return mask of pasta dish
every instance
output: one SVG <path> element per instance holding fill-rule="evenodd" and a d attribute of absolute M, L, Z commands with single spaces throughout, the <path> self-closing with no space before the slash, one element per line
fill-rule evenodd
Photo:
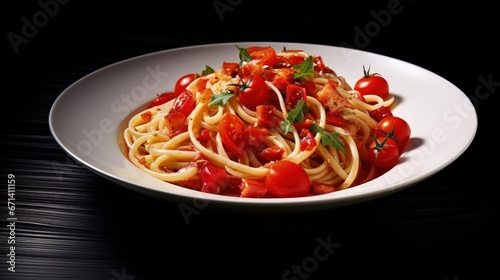
<path fill-rule="evenodd" d="M 123 131 L 123 136 L 127 158 L 144 172 L 166 182 L 198 191 L 222 195 L 261 198 L 278 197 L 294 197 L 318 195 L 354 187 L 379 176 L 393 166 L 377 165 L 372 159 L 372 150 L 377 152 L 374 158 L 381 158 L 390 148 L 391 143 L 397 143 L 397 159 L 404 148 L 398 146 L 408 139 L 394 139 L 394 128 L 381 136 L 377 134 L 379 125 L 385 117 L 390 116 L 395 97 L 389 93 L 385 97 L 379 94 L 363 93 L 348 84 L 345 78 L 326 65 L 320 55 L 311 55 L 302 50 L 276 50 L 266 46 L 257 46 L 242 48 L 235 46 L 239 51 L 239 62 L 221 62 L 221 67 L 207 67 L 203 72 L 190 75 L 190 79 L 181 88 L 163 93 L 151 105 L 130 117 Z M 374 140 L 378 148 L 370 146 Z"/>

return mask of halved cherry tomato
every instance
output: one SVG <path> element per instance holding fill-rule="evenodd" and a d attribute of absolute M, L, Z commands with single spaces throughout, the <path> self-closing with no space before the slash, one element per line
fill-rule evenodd
<path fill-rule="evenodd" d="M 223 73 L 232 77 L 234 77 L 238 74 L 240 67 L 240 66 L 238 63 L 234 62 L 228 62 L 224 61 L 222 65 L 222 73 Z"/>
<path fill-rule="evenodd" d="M 187 74 L 181 77 L 177 80 L 174 88 L 174 92 L 178 95 L 182 93 L 190 83 L 194 81 L 196 78 L 196 74 L 192 73 L 188 74 Z"/>
<path fill-rule="evenodd" d="M 274 66 L 278 61 L 274 48 L 270 46 L 251 46 L 253 47 L 248 47 L 247 50 L 249 54 L 252 58 L 256 60 L 260 60 L 261 65 Z"/>
<path fill-rule="evenodd" d="M 143 121 L 147 122 L 151 121 L 152 117 L 152 113 L 150 111 L 146 111 L 140 115 L 143 120 Z"/>
<path fill-rule="evenodd" d="M 234 153 L 240 155 L 244 153 L 244 148 L 246 144 L 246 128 L 242 120 L 236 115 L 227 111 L 221 118 L 218 125 L 218 129 L 221 137 L 222 143 L 224 144 L 225 148 Z"/>
<path fill-rule="evenodd" d="M 306 119 L 302 122 L 297 122 L 293 123 L 293 124 L 295 128 L 299 133 L 303 130 L 309 130 L 309 129 L 314 122 L 311 118 L 307 118 L 306 116 Z"/>
<path fill-rule="evenodd" d="M 346 126 L 346 121 L 342 116 L 334 114 L 328 113 L 326 115 L 326 123 L 339 127 L 343 127 Z"/>
<path fill-rule="evenodd" d="M 172 137 L 187 130 L 186 118 L 184 114 L 179 112 L 171 112 L 164 116 L 166 121 L 166 125 L 169 131 L 169 137 Z"/>
<path fill-rule="evenodd" d="M 270 134 L 268 130 L 264 128 L 258 127 L 252 125 L 247 127 L 246 131 L 247 143 L 249 147 L 252 147 L 258 150 L 261 150 L 268 146 L 268 142 L 269 142 L 267 138 Z"/>
<path fill-rule="evenodd" d="M 255 74 L 248 79 L 243 79 L 239 94 L 239 98 L 242 104 L 247 107 L 253 108 L 259 105 L 265 104 L 268 98 L 268 94 L 269 90 L 266 83 L 263 78 L 259 75 Z"/>
<path fill-rule="evenodd" d="M 388 137 L 376 137 L 368 144 L 367 151 L 367 157 L 368 161 L 377 167 L 385 169 L 389 169 L 395 166 L 398 162 L 400 156 L 397 143 L 392 139 Z"/>
<path fill-rule="evenodd" d="M 150 103 L 149 108 L 163 104 L 171 100 L 175 99 L 178 95 L 177 93 L 173 92 L 164 92 L 155 99 Z"/>
<path fill-rule="evenodd" d="M 314 70 L 320 72 L 333 74 L 335 72 L 327 66 L 325 64 L 321 56 L 315 56 L 313 59 L 314 65 L 315 63 Z"/>
<path fill-rule="evenodd" d="M 307 98 L 307 94 L 305 89 L 301 86 L 296 84 L 290 84 L 286 86 L 285 104 L 288 110 L 291 110 L 296 107 L 298 101 L 301 100 L 305 102 Z"/>
<path fill-rule="evenodd" d="M 201 192 L 212 193 L 216 194 L 221 192 L 223 188 L 227 185 L 228 181 L 228 177 L 225 169 L 219 168 L 214 166 L 210 164 L 206 164 L 206 165 L 202 167 L 199 173 L 202 184 L 201 188 Z"/>
<path fill-rule="evenodd" d="M 395 116 L 390 116 L 381 120 L 377 126 L 375 133 L 377 137 L 383 137 L 387 136 L 396 142 L 398 147 L 399 152 L 402 153 L 406 148 L 408 144 L 411 133 L 411 129 L 409 125 L 406 121 L 399 117 Z"/>
<path fill-rule="evenodd" d="M 278 125 L 279 121 L 274 117 L 274 113 L 278 110 L 275 106 L 271 105 L 258 105 L 256 108 L 257 124 L 259 127 L 266 128 L 272 128 Z"/>
<path fill-rule="evenodd" d="M 392 116 L 393 115 L 391 110 L 390 109 L 390 108 L 383 106 L 380 107 L 374 110 L 369 113 L 372 118 L 379 122 L 386 117 Z"/>
<path fill-rule="evenodd" d="M 298 164 L 288 160 L 281 160 L 276 162 L 275 162 L 270 166 L 268 175 L 266 176 L 265 185 L 270 193 L 278 197 L 297 197 L 308 196 L 311 184 L 308 176 L 305 170 Z"/>
<path fill-rule="evenodd" d="M 241 181 L 240 188 L 241 192 L 240 196 L 243 197 L 249 197 L 258 198 L 263 197 L 267 194 L 267 189 L 264 183 L 260 181 L 243 178 Z"/>
<path fill-rule="evenodd" d="M 305 59 L 305 57 L 297 55 L 292 55 L 287 59 L 287 63 L 286 67 L 288 67 L 290 68 L 294 66 L 295 65 L 303 63 Z"/>
<path fill-rule="evenodd" d="M 194 95 L 188 90 L 183 90 L 179 95 L 174 102 L 172 109 L 172 111 L 178 112 L 182 113 L 186 117 L 190 115 L 190 114 L 193 110 L 196 104 L 195 101 Z"/>
<path fill-rule="evenodd" d="M 376 95 L 384 99 L 388 96 L 389 92 L 389 86 L 387 80 L 383 77 L 377 73 L 372 74 L 368 72 L 370 69 L 366 70 L 363 66 L 364 74 L 354 85 L 354 89 L 358 91 L 363 95 L 371 94 Z"/>
<path fill-rule="evenodd" d="M 183 92 L 190 83 L 196 79 L 197 75 L 195 74 L 186 74 L 178 79 L 174 87 L 174 91 L 168 91 L 161 94 L 155 99 L 150 103 L 149 108 L 163 104 L 176 98 Z"/>
<path fill-rule="evenodd" d="M 317 143 L 314 137 L 312 132 L 307 129 L 302 129 L 300 132 L 300 150 L 303 151 L 307 151 L 311 150 L 317 146 Z"/>
<path fill-rule="evenodd" d="M 277 146 L 271 146 L 264 149 L 260 152 L 257 155 L 257 157 L 260 162 L 264 164 L 268 163 L 272 161 L 277 161 L 282 159 L 285 152 L 285 149 L 281 147 Z"/>
<path fill-rule="evenodd" d="M 212 141 L 212 139 L 211 132 L 207 129 L 202 129 L 198 138 L 197 138 L 200 142 L 204 142 L 205 143 L 211 141 Z"/>
<path fill-rule="evenodd" d="M 302 80 L 300 83 L 301 86 L 306 90 L 306 94 L 309 95 L 315 91 L 316 87 L 316 83 L 314 81 L 310 80 Z"/>

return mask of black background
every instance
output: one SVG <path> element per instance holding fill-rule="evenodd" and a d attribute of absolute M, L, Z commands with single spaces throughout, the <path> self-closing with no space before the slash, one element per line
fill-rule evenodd
<path fill-rule="evenodd" d="M 4 279 L 369 279 L 496 279 L 499 273 L 495 267 L 500 255 L 499 194 L 495 173 L 498 163 L 496 97 L 500 88 L 498 37 L 500 33 L 500 1 L 455 2 L 419 1 L 305 1 L 301 3 L 239 0 L 169 2 L 136 1 L 129 5 L 121 1 L 1 1 L 2 25 L 2 120 L 0 161 L 5 182 L 2 188 L 2 224 L 7 220 L 7 173 L 16 175 L 16 273 L 8 272 L 9 228 L 1 226 L 0 276 Z M 48 125 L 48 114 L 55 99 L 67 87 L 89 73 L 121 60 L 156 51 L 199 44 L 243 41 L 263 41 L 298 42 L 350 47 L 393 57 L 421 66 L 447 79 L 472 99 L 480 122 L 474 142 L 460 158 L 435 176 L 410 188 L 383 198 L 343 208 L 313 212 L 281 214 L 243 213 L 230 209 L 203 209 L 186 223 L 177 205 L 141 195 L 103 179 L 69 158 L 51 136 Z M 317 266 L 303 274 L 284 274 L 293 267 L 310 264 L 320 239 L 339 245 L 322 261 L 316 261 Z M 15 34 L 22 36 L 26 21 L 39 23 L 37 28 L 28 31 L 26 41 L 18 44 L 8 40 Z M 372 32 L 362 40 L 356 29 Z M 395 3 L 401 9 L 396 13 L 388 12 Z M 49 15 L 40 3 L 51 3 Z M 491 81 L 487 88 L 480 79 Z M 377 16 L 386 15 L 384 23 Z"/>

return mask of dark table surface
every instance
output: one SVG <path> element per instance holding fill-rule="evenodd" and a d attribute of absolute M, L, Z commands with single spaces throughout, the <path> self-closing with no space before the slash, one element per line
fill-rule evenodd
<path fill-rule="evenodd" d="M 500 32 L 500 1 L 453 2 L 447 4 L 429 1 L 391 0 L 364 2 L 335 2 L 307 1 L 300 3 L 269 4 L 263 1 L 186 1 L 172 6 L 150 1 L 132 4 L 60 0 L 2 1 L 2 69 L 3 89 L 1 143 L 0 161 L 3 180 L 1 193 L 0 279 L 11 279 L 313 279 L 492 279 L 498 278 L 500 193 L 495 175 L 498 164 L 496 97 L 500 91 L 499 52 L 497 40 Z M 294 213 L 244 213 L 230 209 L 204 209 L 186 222 L 176 203 L 167 202 L 124 188 L 97 175 L 70 158 L 54 140 L 48 127 L 48 115 L 53 102 L 63 90 L 84 76 L 107 65 L 150 52 L 199 44 L 242 41 L 264 41 L 299 42 L 336 46 L 343 45 L 400 59 L 425 68 L 452 82 L 471 99 L 477 112 L 479 124 L 476 136 L 468 150 L 438 174 L 412 187 L 375 200 L 335 209 Z M 15 229 L 9 228 L 8 201 L 8 174 L 15 174 Z M 319 245 L 328 252 L 327 258 L 318 258 L 315 253 Z M 15 260 L 15 273 L 9 270 L 13 256 Z M 370 36 L 360 37 L 359 30 L 369 32 Z M 11 247 L 15 239 L 14 257 Z"/>

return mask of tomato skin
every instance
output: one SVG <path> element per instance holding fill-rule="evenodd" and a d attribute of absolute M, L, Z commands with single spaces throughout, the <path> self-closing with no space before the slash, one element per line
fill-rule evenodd
<path fill-rule="evenodd" d="M 277 55 L 276 57 L 276 52 L 273 47 L 269 46 L 251 46 L 253 47 L 248 47 L 247 50 L 249 54 L 253 59 L 258 60 L 259 60 L 262 65 L 273 66 L 278 62 Z"/>
<path fill-rule="evenodd" d="M 179 112 L 171 112 L 164 117 L 166 121 L 166 126 L 168 127 L 169 133 L 169 137 L 172 137 L 184 131 L 187 131 L 187 125 L 185 121 L 186 119 L 185 115 Z"/>
<path fill-rule="evenodd" d="M 334 74 L 334 71 L 327 66 L 325 64 L 321 56 L 315 56 L 313 59 L 314 65 L 315 63 L 314 70 L 316 71 L 326 73 Z"/>
<path fill-rule="evenodd" d="M 191 73 L 183 76 L 178 79 L 174 87 L 174 92 L 178 95 L 182 93 L 190 83 L 194 81 L 196 78 L 196 74 L 192 73 Z"/>
<path fill-rule="evenodd" d="M 256 107 L 257 123 L 259 127 L 267 128 L 271 128 L 275 127 L 279 124 L 279 120 L 276 120 L 276 119 L 273 114 L 277 111 L 276 107 L 272 105 L 259 105 Z"/>
<path fill-rule="evenodd" d="M 282 159 L 285 152 L 285 149 L 281 147 L 275 146 L 271 146 L 266 148 L 265 148 L 260 152 L 257 155 L 258 160 L 262 163 L 264 164 L 268 163 L 272 161 L 277 161 Z"/>
<path fill-rule="evenodd" d="M 313 120 L 309 118 L 307 118 L 302 122 L 297 122 L 293 124 L 295 128 L 299 133 L 303 130 L 309 130 L 309 129 L 313 123 Z"/>
<path fill-rule="evenodd" d="M 152 113 L 149 111 L 147 111 L 145 112 L 140 115 L 143 120 L 143 121 L 147 122 L 151 121 L 152 117 Z"/>
<path fill-rule="evenodd" d="M 399 161 L 400 156 L 397 143 L 393 139 L 386 137 L 378 137 L 372 140 L 368 145 L 367 150 L 367 157 L 368 161 L 374 165 L 379 168 L 385 169 L 389 169 L 395 166 Z"/>
<path fill-rule="evenodd" d="M 254 126 L 248 126 L 246 130 L 247 143 L 248 147 L 252 147 L 258 150 L 261 150 L 267 147 L 268 140 L 267 138 L 270 134 L 268 130 L 267 129 Z"/>
<path fill-rule="evenodd" d="M 238 63 L 234 62 L 228 62 L 224 61 L 222 65 L 222 73 L 223 73 L 230 76 L 234 78 L 238 74 L 240 67 Z"/>
<path fill-rule="evenodd" d="M 267 189 L 264 183 L 260 181 L 243 178 L 241 181 L 240 188 L 241 192 L 240 196 L 243 197 L 247 197 L 258 198 L 263 197 L 267 194 Z"/>
<path fill-rule="evenodd" d="M 389 94 L 389 85 L 386 79 L 377 73 L 371 74 L 370 69 L 366 70 L 363 65 L 363 69 L 364 75 L 354 84 L 354 89 L 361 93 L 362 95 L 366 95 L 370 94 L 377 95 L 383 99 L 387 98 Z"/>
<path fill-rule="evenodd" d="M 313 149 L 317 146 L 317 143 L 314 137 L 312 132 L 307 129 L 302 129 L 300 132 L 300 139 L 301 137 L 300 144 L 300 150 L 303 151 L 309 151 Z"/>
<path fill-rule="evenodd" d="M 392 139 L 397 143 L 400 154 L 405 150 L 409 142 L 411 134 L 411 129 L 408 123 L 403 119 L 399 117 L 395 116 L 390 116 L 382 119 L 378 124 L 375 132 L 377 137 L 385 137 L 387 136 Z"/>
<path fill-rule="evenodd" d="M 193 110 L 196 104 L 194 96 L 190 91 L 186 90 L 183 90 L 177 97 L 172 107 L 172 111 L 183 113 L 187 118 Z"/>
<path fill-rule="evenodd" d="M 315 82 L 311 80 L 304 80 L 300 82 L 300 85 L 305 89 L 306 93 L 307 94 L 311 93 L 315 90 L 316 86 Z"/>
<path fill-rule="evenodd" d="M 382 106 L 374 110 L 369 113 L 372 118 L 379 122 L 383 119 L 390 116 L 393 116 L 392 112 L 389 107 Z"/>
<path fill-rule="evenodd" d="M 347 123 L 346 122 L 346 121 L 342 116 L 334 114 L 327 113 L 326 118 L 326 123 L 332 125 L 339 127 L 345 127 Z"/>
<path fill-rule="evenodd" d="M 223 144 L 229 151 L 238 155 L 242 155 L 245 151 L 244 148 L 246 144 L 246 128 L 243 122 L 237 115 L 227 112 L 222 116 L 222 117 L 218 124 L 218 128 L 221 138 Z"/>
<path fill-rule="evenodd" d="M 220 193 L 223 188 L 227 185 L 228 180 L 226 170 L 221 168 L 216 167 L 210 164 L 206 164 L 206 165 L 202 167 L 199 174 L 202 184 L 201 188 L 201 192 L 212 193 L 216 193 L 214 194 Z"/>
<path fill-rule="evenodd" d="M 311 184 L 311 183 L 307 174 L 303 168 L 299 164 L 286 160 L 275 161 L 270 167 L 268 174 L 265 179 L 265 185 L 270 193 L 278 197 L 284 198 L 289 197 L 299 197 L 308 196 Z"/>
<path fill-rule="evenodd" d="M 242 86 L 243 90 L 239 92 L 239 99 L 243 105 L 250 108 L 254 108 L 259 105 L 265 104 L 268 98 L 268 92 L 269 90 L 265 81 L 261 76 L 256 74 L 252 76 L 247 80 L 243 80 L 244 85 Z"/>
<path fill-rule="evenodd" d="M 177 93 L 173 92 L 164 92 L 155 99 L 149 104 L 149 108 L 151 108 L 165 103 L 176 98 L 178 95 Z"/>
<path fill-rule="evenodd" d="M 377 95 L 383 99 L 387 98 L 389 93 L 389 89 L 388 82 L 383 77 L 376 75 L 372 75 L 374 76 L 364 77 L 360 78 L 355 84 L 354 89 L 358 91 L 363 95 L 372 94 Z"/>
<path fill-rule="evenodd" d="M 149 108 L 163 104 L 176 98 L 180 95 L 181 95 L 188 85 L 196 79 L 196 74 L 186 74 L 177 80 L 175 85 L 174 87 L 174 91 L 171 91 L 165 92 L 160 95 L 149 104 Z"/>
<path fill-rule="evenodd" d="M 199 141 L 205 143 L 206 143 L 213 140 L 212 139 L 211 132 L 207 129 L 202 129 L 198 138 Z"/>
<path fill-rule="evenodd" d="M 288 110 L 291 110 L 296 107 L 298 101 L 301 100 L 305 102 L 307 98 L 307 94 L 305 89 L 301 86 L 296 84 L 290 84 L 286 86 L 285 100 L 285 104 Z"/>

